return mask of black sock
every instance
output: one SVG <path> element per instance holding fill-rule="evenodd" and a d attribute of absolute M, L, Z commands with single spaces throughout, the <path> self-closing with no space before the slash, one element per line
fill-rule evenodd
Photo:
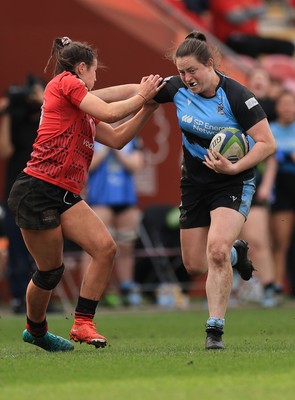
<path fill-rule="evenodd" d="M 80 296 L 79 296 L 77 305 L 75 311 L 75 317 L 87 317 L 92 319 L 94 317 L 98 301 L 94 300 L 87 299 Z"/>

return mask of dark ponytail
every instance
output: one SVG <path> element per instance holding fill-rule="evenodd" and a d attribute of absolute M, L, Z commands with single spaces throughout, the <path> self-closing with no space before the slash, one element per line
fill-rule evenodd
<path fill-rule="evenodd" d="M 185 40 L 190 39 L 194 39 L 202 41 L 207 42 L 206 36 L 201 32 L 197 31 L 193 31 L 185 37 Z"/>
<path fill-rule="evenodd" d="M 52 60 L 55 60 L 54 76 L 64 71 L 74 72 L 75 68 L 79 63 L 84 62 L 89 68 L 93 63 L 96 58 L 97 60 L 97 51 L 88 44 L 83 42 L 73 41 L 69 38 L 65 36 L 61 38 L 56 38 L 53 42 L 51 52 L 51 54 L 44 71 L 46 72 L 48 67 Z"/>
<path fill-rule="evenodd" d="M 174 64 L 177 58 L 181 58 L 189 56 L 194 56 L 198 61 L 204 65 L 207 65 L 209 59 L 212 58 L 214 62 L 214 67 L 217 68 L 220 60 L 220 54 L 218 49 L 212 47 L 207 44 L 207 39 L 205 35 L 201 32 L 197 31 L 193 31 L 187 35 L 185 39 L 178 47 L 173 57 Z"/>

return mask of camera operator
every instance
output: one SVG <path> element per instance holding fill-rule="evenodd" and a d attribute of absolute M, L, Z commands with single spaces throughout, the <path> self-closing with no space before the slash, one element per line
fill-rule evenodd
<path fill-rule="evenodd" d="M 4 223 L 4 229 L 9 241 L 7 270 L 11 296 L 12 298 L 11 304 L 13 313 L 26 313 L 25 299 L 26 289 L 28 283 L 35 268 L 34 262 L 26 248 L 19 229 L 16 224 L 15 220 L 7 206 L 7 198 L 13 183 L 28 161 L 37 132 L 41 111 L 41 106 L 43 102 L 43 96 L 45 84 L 41 79 L 29 74 L 23 86 L 10 86 L 7 92 L 7 97 L 0 99 L 0 158 L 7 159 L 5 178 L 4 207 L 5 212 Z"/>

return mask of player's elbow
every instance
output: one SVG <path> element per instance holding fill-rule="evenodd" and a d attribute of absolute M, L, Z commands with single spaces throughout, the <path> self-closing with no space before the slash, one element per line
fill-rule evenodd
<path fill-rule="evenodd" d="M 121 110 L 117 108 L 114 104 L 108 104 L 103 114 L 103 119 L 100 119 L 107 123 L 114 123 L 120 120 L 124 117 Z"/>
<path fill-rule="evenodd" d="M 123 143 L 120 139 L 118 142 L 117 140 L 114 144 L 113 148 L 117 150 L 121 150 L 125 145 L 127 143 Z"/>
<path fill-rule="evenodd" d="M 114 136 L 114 137 L 109 138 L 107 145 L 109 147 L 113 149 L 120 150 L 128 143 L 126 141 L 122 141 L 124 140 L 118 136 Z"/>
<path fill-rule="evenodd" d="M 109 123 L 107 124 L 111 124 L 120 120 L 121 118 L 121 116 L 116 113 L 115 113 L 111 111 L 111 112 L 106 113 L 104 117 L 103 121 Z"/>
<path fill-rule="evenodd" d="M 271 142 L 270 144 L 269 142 L 269 155 L 273 155 L 276 151 L 277 147 L 275 139 L 274 138 Z"/>
<path fill-rule="evenodd" d="M 104 122 L 109 123 L 113 123 L 118 121 L 121 117 L 119 116 L 114 112 L 110 110 L 111 111 L 106 112 L 101 119 Z"/>

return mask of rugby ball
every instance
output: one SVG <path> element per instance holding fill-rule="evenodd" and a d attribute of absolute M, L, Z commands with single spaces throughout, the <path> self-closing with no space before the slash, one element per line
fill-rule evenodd
<path fill-rule="evenodd" d="M 233 163 L 237 162 L 239 160 L 246 155 L 249 150 L 249 143 L 246 135 L 237 129 L 233 128 L 227 128 L 215 134 L 210 143 L 209 150 L 211 151 L 213 150 L 219 153 Z"/>

